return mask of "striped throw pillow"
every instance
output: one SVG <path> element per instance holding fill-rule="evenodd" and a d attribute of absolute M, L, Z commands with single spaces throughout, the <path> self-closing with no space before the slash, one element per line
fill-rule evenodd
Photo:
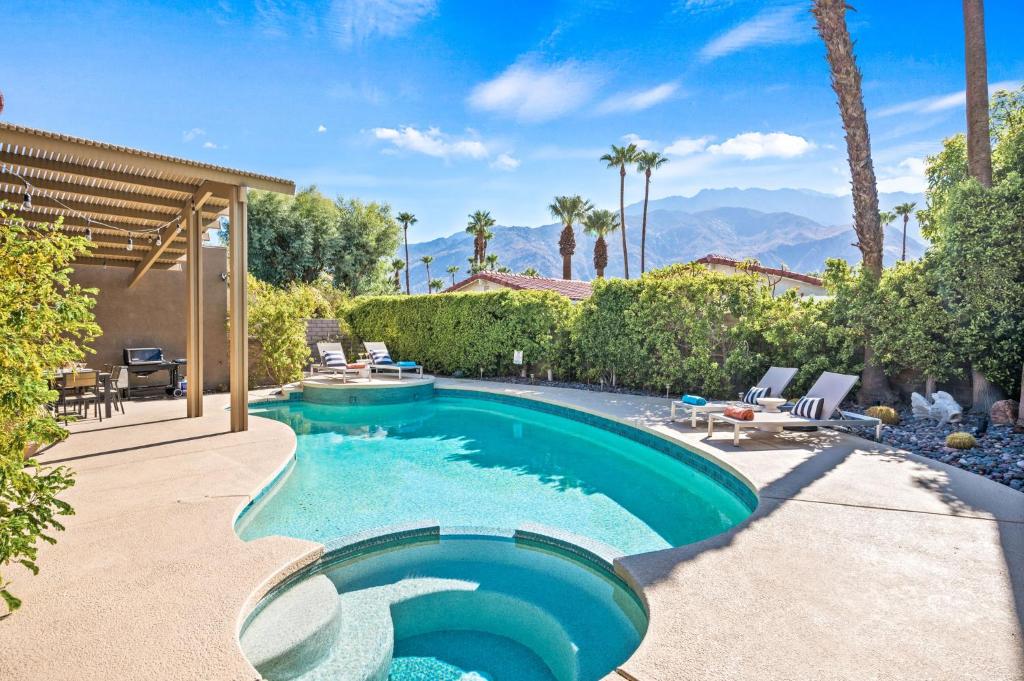
<path fill-rule="evenodd" d="M 381 350 L 371 350 L 369 353 L 374 364 L 382 365 L 393 364 L 393 361 L 388 352 Z"/>
<path fill-rule="evenodd" d="M 344 368 L 348 365 L 345 360 L 345 356 L 343 352 L 332 351 L 328 351 L 323 354 L 323 361 L 325 366 L 335 368 Z"/>
<path fill-rule="evenodd" d="M 822 413 L 825 399 L 808 397 L 805 396 L 800 398 L 794 406 L 791 412 L 794 416 L 810 419 L 819 420 L 822 418 Z"/>
<path fill-rule="evenodd" d="M 759 404 L 757 400 L 763 397 L 770 397 L 771 389 L 770 387 L 761 388 L 755 387 L 751 387 L 746 393 L 742 399 L 742 402 L 748 404 L 755 405 Z"/>

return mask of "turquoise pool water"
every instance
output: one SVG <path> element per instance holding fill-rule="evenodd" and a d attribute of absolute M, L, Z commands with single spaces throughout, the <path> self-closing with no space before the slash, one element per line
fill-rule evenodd
<path fill-rule="evenodd" d="M 413 403 L 369 406 L 312 404 L 300 401 L 251 405 L 251 413 L 288 423 L 298 435 L 296 463 L 288 477 L 240 518 L 237 529 L 245 540 L 270 535 L 287 535 L 324 542 L 357 532 L 400 523 L 435 520 L 443 527 L 463 526 L 515 528 L 529 521 L 591 538 L 628 554 L 682 545 L 716 535 L 748 517 L 752 505 L 721 483 L 674 458 L 620 434 L 559 415 L 490 400 L 442 396 L 437 397 Z"/>
<path fill-rule="evenodd" d="M 604 567 L 552 547 L 495 536 L 455 535 L 382 546 L 361 557 L 319 569 L 307 579 L 323 580 L 319 586 L 300 581 L 292 591 L 315 585 L 317 595 L 276 608 L 273 600 L 251 620 L 242 635 L 242 647 L 267 678 L 309 681 L 383 679 L 398 681 L 598 681 L 634 652 L 647 628 L 646 614 L 634 595 Z M 280 645 L 294 613 L 311 609 L 317 610 L 317 630 L 310 628 L 300 644 L 291 649 Z"/>

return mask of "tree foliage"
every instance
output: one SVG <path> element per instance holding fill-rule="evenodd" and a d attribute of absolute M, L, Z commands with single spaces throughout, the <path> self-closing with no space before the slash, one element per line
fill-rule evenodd
<path fill-rule="evenodd" d="M 280 288 L 259 280 L 250 275 L 248 288 L 249 336 L 259 343 L 261 351 L 258 356 L 258 364 L 279 386 L 302 378 L 302 369 L 310 362 L 310 354 L 306 339 L 306 320 L 318 312 L 324 313 L 331 303 L 315 286 L 293 284 L 286 288 Z"/>
<path fill-rule="evenodd" d="M 74 512 L 58 495 L 74 484 L 71 471 L 65 467 L 45 467 L 25 455 L 35 446 L 55 443 L 68 436 L 44 406 L 58 397 L 49 387 L 48 374 L 55 369 L 83 359 L 87 344 L 101 333 L 92 313 L 94 291 L 71 284 L 69 264 L 78 256 L 88 252 L 88 240 L 63 234 L 58 224 L 28 227 L 21 218 L 6 213 L 0 207 L 0 384 L 0 568 L 5 572 L 14 562 L 37 574 L 38 541 L 55 542 L 52 532 L 64 529 L 58 518 Z M 10 582 L 0 573 L 0 595 L 11 612 L 21 603 L 8 589 Z"/>

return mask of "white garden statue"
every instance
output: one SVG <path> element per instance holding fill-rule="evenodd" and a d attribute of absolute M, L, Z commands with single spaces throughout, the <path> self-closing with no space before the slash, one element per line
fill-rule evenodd
<path fill-rule="evenodd" d="M 911 395 L 912 410 L 916 418 L 931 418 L 937 420 L 940 426 L 950 422 L 959 422 L 962 418 L 962 408 L 949 393 L 942 391 L 936 391 L 933 395 L 933 402 L 915 392 Z"/>

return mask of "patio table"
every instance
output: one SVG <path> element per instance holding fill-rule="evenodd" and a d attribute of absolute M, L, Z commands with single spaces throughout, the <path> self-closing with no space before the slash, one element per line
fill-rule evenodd
<path fill-rule="evenodd" d="M 110 381 L 112 373 L 108 372 L 85 368 L 77 371 L 78 373 L 93 372 L 98 372 L 97 381 L 98 385 L 102 386 L 104 394 L 104 409 L 106 418 L 111 418 L 112 414 L 111 385 Z M 62 378 L 66 375 L 74 373 L 70 370 L 61 369 L 54 372 L 54 380 Z M 55 384 L 53 388 L 63 393 L 65 389 L 62 386 Z"/>

